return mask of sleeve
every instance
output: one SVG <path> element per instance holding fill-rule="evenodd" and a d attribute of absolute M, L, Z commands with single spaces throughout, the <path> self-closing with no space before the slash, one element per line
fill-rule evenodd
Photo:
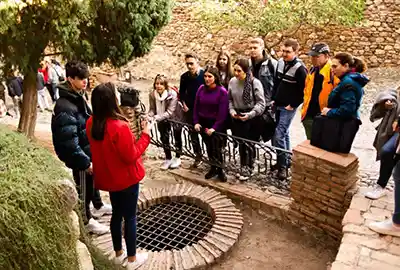
<path fill-rule="evenodd" d="M 213 129 L 217 131 L 221 131 L 228 116 L 229 106 L 228 94 L 226 90 L 225 89 L 221 89 L 221 96 L 219 102 L 219 108 L 216 121 L 213 126 Z"/>
<path fill-rule="evenodd" d="M 264 90 L 264 91 L 266 106 L 270 106 L 273 97 L 274 87 L 274 83 L 277 65 L 277 61 L 275 59 L 271 58 L 270 58 L 267 65 L 268 69 L 269 75 L 266 79 L 266 82 L 262 85 L 265 85 Z"/>
<path fill-rule="evenodd" d="M 155 116 L 156 112 L 156 107 L 155 100 L 153 94 L 154 96 L 154 92 L 152 90 L 149 95 L 149 109 L 148 116 L 152 117 Z"/>
<path fill-rule="evenodd" d="M 232 92 L 232 80 L 231 80 L 228 85 L 228 107 L 230 115 L 235 114 L 236 114 L 236 110 L 235 110 L 233 101 Z"/>
<path fill-rule="evenodd" d="M 79 143 L 78 125 L 78 121 L 74 115 L 64 112 L 60 112 L 54 119 L 52 130 L 53 130 L 53 143 L 55 151 L 60 160 L 64 162 L 69 168 L 83 170 L 89 168 L 91 161 L 90 157 L 84 152 Z"/>
<path fill-rule="evenodd" d="M 251 119 L 262 114 L 263 114 L 264 111 L 266 106 L 263 88 L 261 82 L 258 80 L 254 79 L 253 83 L 255 99 L 255 106 L 254 106 L 252 111 L 249 114 L 249 118 Z"/>
<path fill-rule="evenodd" d="M 297 98 L 293 99 L 291 104 L 289 105 L 293 108 L 296 108 L 302 104 L 304 99 L 304 93 L 305 85 L 307 74 L 307 69 L 303 66 L 297 70 L 296 75 L 298 91 L 296 94 Z"/>
<path fill-rule="evenodd" d="M 16 91 L 15 91 L 12 81 L 11 81 L 7 84 L 8 92 L 8 93 L 10 97 L 14 97 L 16 95 Z"/>
<path fill-rule="evenodd" d="M 176 94 L 174 93 L 173 93 L 169 104 L 165 111 L 161 116 L 159 119 L 159 121 L 162 121 L 169 118 L 173 116 L 176 109 L 177 104 L 178 102 L 178 98 Z"/>
<path fill-rule="evenodd" d="M 141 156 L 145 151 L 150 143 L 150 136 L 146 133 L 142 133 L 139 139 L 136 141 L 132 132 L 127 124 L 123 124 L 118 131 L 113 139 L 113 143 L 122 160 L 126 163 L 129 164 L 135 163 Z"/>
<path fill-rule="evenodd" d="M 179 97 L 180 101 L 185 102 L 186 96 L 186 86 L 184 74 L 183 74 L 180 79 L 179 93 Z"/>
<path fill-rule="evenodd" d="M 201 85 L 196 94 L 196 96 L 193 109 L 193 124 L 195 125 L 199 123 L 199 114 L 198 109 L 199 111 L 199 105 L 198 105 L 201 93 L 203 91 L 203 87 L 205 86 Z"/>
<path fill-rule="evenodd" d="M 355 91 L 347 90 L 346 92 L 342 94 L 339 108 L 332 108 L 327 114 L 328 117 L 337 117 L 344 118 L 352 116 L 357 109 Z"/>

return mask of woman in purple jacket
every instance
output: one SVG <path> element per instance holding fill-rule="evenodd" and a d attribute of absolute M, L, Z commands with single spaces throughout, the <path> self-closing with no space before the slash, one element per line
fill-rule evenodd
<path fill-rule="evenodd" d="M 223 137 L 215 132 L 221 133 L 226 131 L 226 120 L 228 116 L 229 103 L 227 91 L 221 84 L 218 67 L 210 66 L 206 68 L 204 75 L 205 85 L 200 86 L 197 93 L 194 106 L 193 117 L 196 132 L 203 131 L 202 136 L 207 148 L 207 153 L 212 165 L 210 171 L 205 176 L 206 179 L 210 179 L 216 175 L 221 181 L 225 182 L 227 178 L 222 168 L 223 164 L 222 147 L 223 149 Z"/>

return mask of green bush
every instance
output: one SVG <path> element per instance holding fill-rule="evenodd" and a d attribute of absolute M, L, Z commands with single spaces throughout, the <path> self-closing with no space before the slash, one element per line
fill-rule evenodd
<path fill-rule="evenodd" d="M 59 198 L 60 190 L 56 183 L 60 179 L 68 177 L 68 175 L 59 161 L 55 159 L 49 151 L 29 142 L 25 136 L 9 130 L 4 126 L 0 125 L 0 250 L 0 269 L 74 269 L 78 269 L 75 238 L 71 234 L 71 223 L 66 212 L 65 207 Z"/>

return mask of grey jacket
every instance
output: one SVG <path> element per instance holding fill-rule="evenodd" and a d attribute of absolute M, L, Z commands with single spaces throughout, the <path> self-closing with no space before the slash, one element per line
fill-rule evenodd
<path fill-rule="evenodd" d="M 266 106 L 269 106 L 271 104 L 273 92 L 274 84 L 274 80 L 278 62 L 277 60 L 271 57 L 268 57 L 261 65 L 258 76 L 257 76 L 261 82 L 263 86 L 264 94 L 265 98 Z M 249 60 L 250 64 L 252 64 L 252 60 Z"/>
<path fill-rule="evenodd" d="M 166 106 L 166 111 L 160 116 L 159 121 L 164 121 L 162 120 L 170 119 L 179 121 L 182 120 L 183 115 L 182 104 L 178 101 L 178 97 L 176 92 L 173 90 L 168 90 L 168 95 L 166 99 L 165 98 Z M 149 111 L 148 115 L 151 117 L 155 116 L 157 114 L 156 105 L 156 97 L 155 99 L 156 90 L 153 90 L 149 95 Z"/>
<path fill-rule="evenodd" d="M 263 87 L 261 82 L 255 78 L 253 80 L 253 87 L 252 96 L 253 102 L 248 106 L 244 103 L 243 98 L 243 93 L 244 83 L 233 77 L 229 83 L 228 89 L 229 105 L 229 111 L 231 115 L 237 113 L 241 111 L 249 111 L 249 119 L 253 118 L 260 115 L 264 112 L 266 106 Z"/>
<path fill-rule="evenodd" d="M 397 90 L 390 90 L 379 93 L 372 108 L 370 115 L 370 121 L 374 122 L 382 118 L 382 120 L 376 129 L 377 131 L 373 144 L 374 147 L 377 151 L 377 160 L 381 159 L 380 158 L 380 153 L 383 146 L 393 135 L 394 133 L 392 126 L 393 122 L 399 117 L 399 103 L 397 94 Z M 387 100 L 391 100 L 394 104 L 393 108 L 389 110 L 385 108 L 384 104 Z"/>

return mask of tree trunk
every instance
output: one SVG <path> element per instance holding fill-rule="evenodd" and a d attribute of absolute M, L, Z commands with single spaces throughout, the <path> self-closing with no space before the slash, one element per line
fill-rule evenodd
<path fill-rule="evenodd" d="M 23 90 L 23 101 L 21 115 L 18 128 L 18 131 L 26 135 L 29 139 L 33 139 L 35 130 L 37 115 L 37 92 L 36 85 L 37 71 L 31 69 L 26 73 L 24 77 Z"/>

